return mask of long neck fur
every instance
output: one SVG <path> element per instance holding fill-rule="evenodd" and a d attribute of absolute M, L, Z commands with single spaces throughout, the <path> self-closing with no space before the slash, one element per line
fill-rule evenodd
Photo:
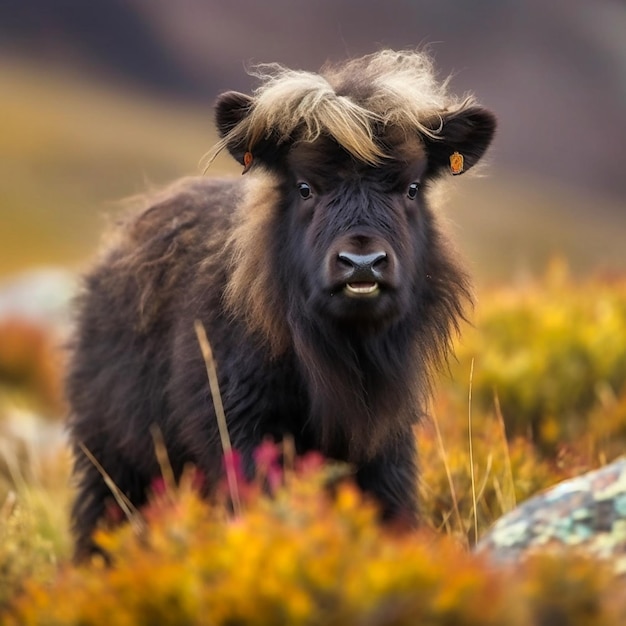
<path fill-rule="evenodd" d="M 448 356 L 452 338 L 464 317 L 463 306 L 471 297 L 467 278 L 452 259 L 442 254 L 435 254 L 428 279 L 422 288 L 422 297 L 416 299 L 413 310 L 405 317 L 380 332 L 364 333 L 346 330 L 327 320 L 305 319 L 297 315 L 288 316 L 293 345 L 307 383 L 311 406 L 311 419 L 320 439 L 323 452 L 331 456 L 338 455 L 353 461 L 371 459 L 397 437 L 406 436 L 408 429 L 424 414 L 431 392 L 432 375 Z"/>
<path fill-rule="evenodd" d="M 343 332 L 338 327 L 305 325 L 300 320 L 293 333 L 294 347 L 307 384 L 311 409 L 311 425 L 318 435 L 322 451 L 330 456 L 340 456 L 356 462 L 374 457 L 381 447 L 405 430 L 418 416 L 424 399 L 421 395 L 427 383 L 423 378 L 426 372 L 420 372 L 421 364 L 416 364 L 417 371 L 413 371 L 405 365 L 414 362 L 413 355 L 415 342 L 407 325 L 399 324 L 382 334 L 363 337 Z"/>

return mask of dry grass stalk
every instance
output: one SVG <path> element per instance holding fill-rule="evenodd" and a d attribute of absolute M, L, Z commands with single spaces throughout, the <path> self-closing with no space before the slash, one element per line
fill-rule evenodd
<path fill-rule="evenodd" d="M 478 526 L 477 505 L 476 488 L 474 462 L 473 450 L 472 431 L 472 392 L 474 365 L 474 360 L 472 357 L 470 368 L 470 374 L 468 398 L 468 427 L 469 451 L 471 478 L 473 510 L 474 526 L 474 541 L 476 542 L 478 538 Z"/>
<path fill-rule="evenodd" d="M 194 326 L 205 364 L 221 440 L 225 461 L 226 474 L 234 512 L 237 517 L 241 512 L 241 506 L 231 443 L 221 396 L 215 363 L 211 347 L 204 327 L 199 320 L 195 320 Z"/>
<path fill-rule="evenodd" d="M 146 530 L 146 524 L 138 510 L 129 499 L 118 487 L 110 476 L 95 457 L 82 442 L 78 444 L 83 452 L 101 475 L 105 483 L 111 492 L 121 510 L 122 510 L 137 535 L 142 535 Z"/>
<path fill-rule="evenodd" d="M 443 462 L 448 482 L 453 503 L 454 514 L 457 521 L 458 527 L 464 537 L 466 536 L 465 525 L 463 522 L 458 505 L 458 500 L 449 464 L 447 460 L 447 456 L 437 418 L 433 413 L 432 421 L 434 425 L 441 457 Z"/>

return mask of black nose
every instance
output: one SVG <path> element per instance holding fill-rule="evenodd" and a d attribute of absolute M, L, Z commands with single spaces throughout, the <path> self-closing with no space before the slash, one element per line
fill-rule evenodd
<path fill-rule="evenodd" d="M 361 280 L 365 281 L 369 280 L 382 278 L 382 270 L 386 264 L 387 254 L 381 250 L 366 254 L 359 254 L 348 252 L 339 252 L 337 258 L 339 262 L 346 270 L 350 270 L 348 277 L 353 280 Z"/>

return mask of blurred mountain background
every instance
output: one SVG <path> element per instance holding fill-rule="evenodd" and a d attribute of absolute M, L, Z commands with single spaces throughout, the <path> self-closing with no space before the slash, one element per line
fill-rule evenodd
<path fill-rule="evenodd" d="M 108 216 L 120 209 L 119 200 L 181 176 L 201 172 L 199 161 L 215 140 L 211 107 L 219 91 L 254 87 L 244 69 L 255 62 L 276 61 L 298 68 L 317 70 L 323 63 L 371 52 L 383 47 L 404 48 L 428 45 L 443 76 L 453 73 L 452 90 L 474 91 L 482 103 L 496 112 L 501 123 L 485 177 L 453 181 L 444 208 L 464 253 L 481 281 L 506 281 L 541 271 L 555 254 L 565 259 L 574 273 L 614 272 L 626 270 L 626 3 L 622 0 L 390 0 L 269 0 L 177 0 L 0 0 L 0 276 L 46 264 L 80 268 L 94 251 Z M 208 175 L 239 171 L 225 156 L 213 165 Z"/>

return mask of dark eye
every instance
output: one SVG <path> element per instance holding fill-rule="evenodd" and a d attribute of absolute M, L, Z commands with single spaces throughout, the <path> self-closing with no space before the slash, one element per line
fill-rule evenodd
<path fill-rule="evenodd" d="M 416 198 L 420 187 L 420 184 L 416 182 L 410 184 L 407 193 L 408 198 L 412 200 Z"/>
<path fill-rule="evenodd" d="M 302 199 L 308 199 L 311 195 L 311 189 L 310 187 L 307 183 L 301 182 L 299 184 L 298 182 L 298 187 L 299 193 Z"/>

